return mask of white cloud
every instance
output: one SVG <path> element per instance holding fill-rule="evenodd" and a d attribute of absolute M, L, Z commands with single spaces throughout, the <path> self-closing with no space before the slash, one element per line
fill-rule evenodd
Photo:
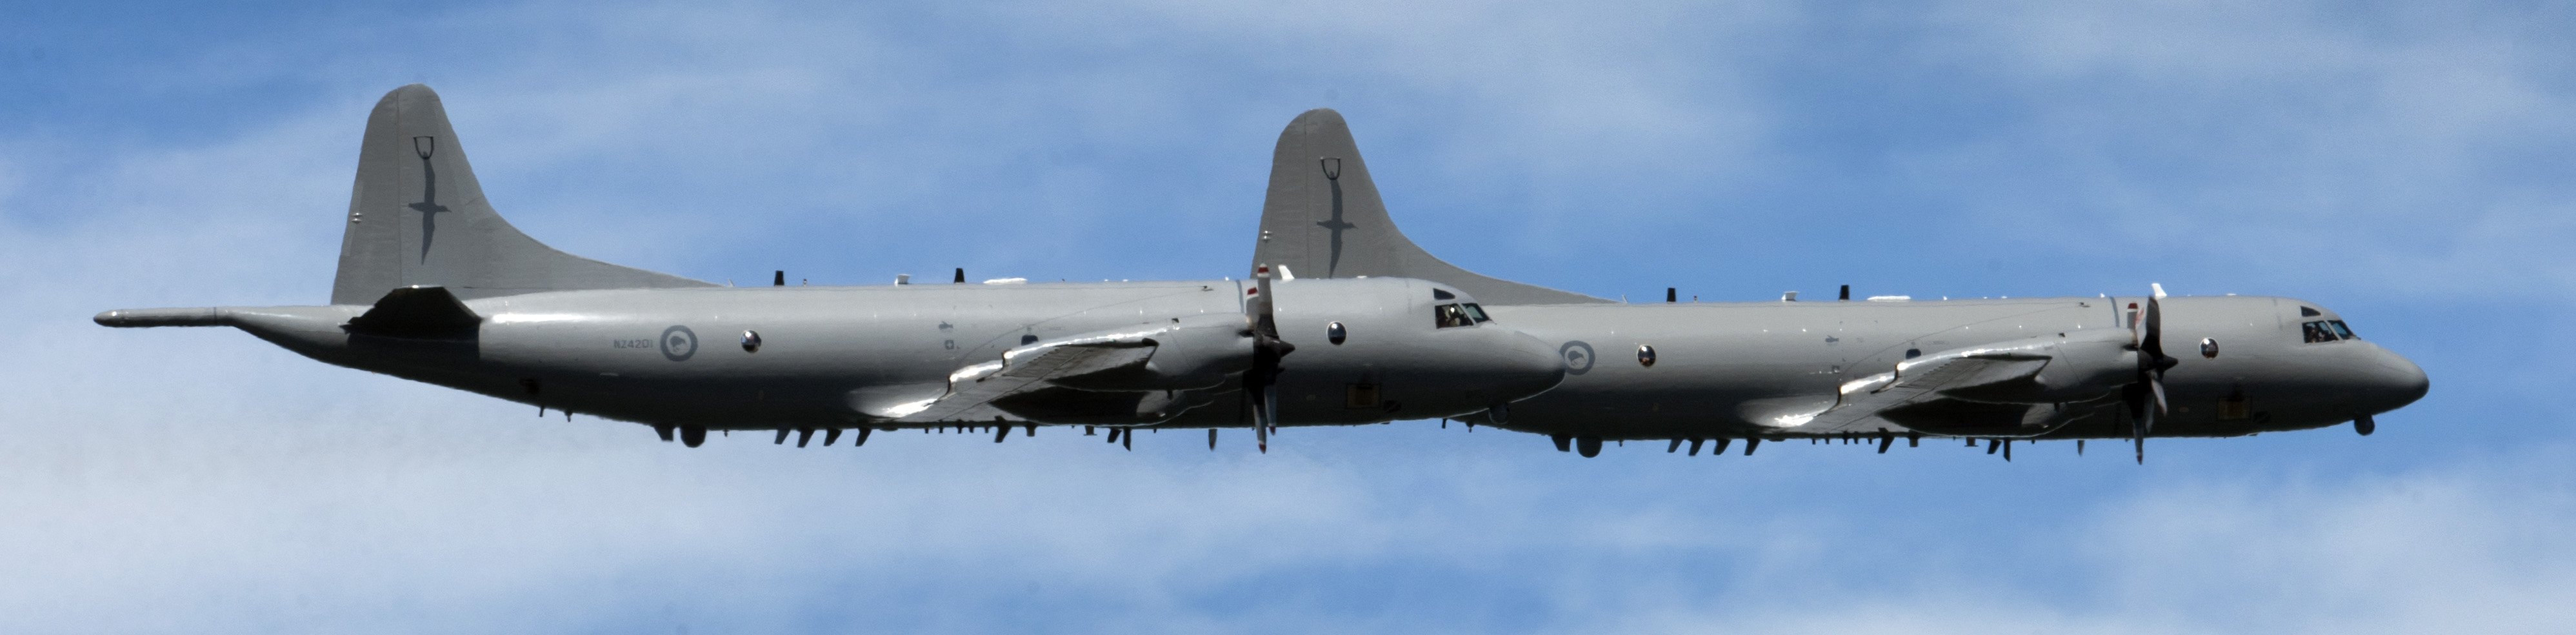
<path fill-rule="evenodd" d="M 2532 179 L 2525 160 L 2566 156 L 2576 133 L 2563 116 L 2576 102 L 2555 77 L 2564 38 L 2518 28 L 2514 11 L 2433 11 L 2412 7 L 2300 3 L 2265 5 L 2132 2 L 2104 4 L 1967 3 L 1939 14 L 1952 36 L 1923 44 L 1928 58 L 2001 90 L 2030 113 L 1983 139 L 1908 156 L 1911 169 L 1997 230 L 2025 239 L 2082 236 L 2165 255 L 2179 266 L 2204 259 L 2229 269 L 2269 269 L 2288 286 L 2350 285 L 2376 293 L 2452 299 L 2541 283 L 2562 290 L 2576 283 L 2576 268 L 2522 258 L 2569 238 L 2557 202 L 2576 192 L 2565 179 Z"/>
<path fill-rule="evenodd" d="M 2576 592 L 2576 554 L 2556 544 L 2557 529 L 2576 521 L 2576 491 L 2565 487 L 2564 447 L 2554 446 L 2482 466 L 2437 468 L 2330 483 L 2279 477 L 2244 480 L 2192 479 L 2102 501 L 2068 522 L 2029 525 L 1997 538 L 1998 548 L 1959 552 L 1961 542 L 1903 527 L 1887 537 L 1899 557 L 1875 567 L 1887 576 L 1840 579 L 1841 589 L 1754 590 L 1641 607 L 1609 629 L 1651 632 L 1954 633 L 2442 632 L 2543 633 L 2561 630 L 2573 611 L 2562 599 Z"/>

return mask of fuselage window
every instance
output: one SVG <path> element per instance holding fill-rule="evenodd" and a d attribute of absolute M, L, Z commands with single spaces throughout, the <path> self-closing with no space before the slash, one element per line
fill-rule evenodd
<path fill-rule="evenodd" d="M 1475 322 L 1460 304 L 1445 304 L 1435 307 L 1436 328 L 1443 328 L 1472 326 Z"/>
<path fill-rule="evenodd" d="M 1343 323 L 1336 321 L 1328 324 L 1327 330 L 1328 340 L 1331 344 L 1338 345 L 1343 344 L 1347 338 L 1347 329 Z"/>
<path fill-rule="evenodd" d="M 1462 305 L 1464 310 L 1472 319 L 1476 323 L 1482 323 L 1492 321 L 1483 311 L 1477 303 L 1466 303 Z"/>

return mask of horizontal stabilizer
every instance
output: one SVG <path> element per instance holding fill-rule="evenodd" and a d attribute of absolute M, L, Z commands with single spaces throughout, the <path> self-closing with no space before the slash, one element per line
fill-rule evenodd
<path fill-rule="evenodd" d="M 483 320 L 444 287 L 404 287 L 393 289 L 363 314 L 349 321 L 345 328 L 354 333 L 391 337 L 420 338 L 448 338 L 472 335 Z"/>

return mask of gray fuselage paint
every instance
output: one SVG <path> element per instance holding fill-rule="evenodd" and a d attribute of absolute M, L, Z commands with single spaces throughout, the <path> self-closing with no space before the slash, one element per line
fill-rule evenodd
<path fill-rule="evenodd" d="M 1582 369 L 1545 394 L 1514 404 L 1507 428 L 1555 434 L 1661 439 L 1694 436 L 1801 436 L 1765 422 L 1779 416 L 1812 412 L 1831 406 L 1842 383 L 1888 371 L 1911 350 L 1927 353 L 2106 329 L 2128 332 L 2128 307 L 2145 299 L 2114 297 L 1886 302 L 1789 302 L 1488 306 L 1497 321 L 1570 351 L 1588 347 L 1592 359 L 1567 362 Z M 2421 394 L 2389 389 L 2423 377 L 2410 362 L 2363 339 L 2304 344 L 2297 325 L 2302 321 L 2339 319 L 2329 310 L 2321 317 L 2299 317 L 2299 306 L 2317 306 L 2284 297 L 2169 297 L 2163 300 L 2165 347 L 2180 362 L 2165 375 L 2172 411 L 2156 423 L 2155 436 L 2229 436 L 2327 426 L 2403 405 Z M 2058 429 L 2044 438 L 2126 437 L 2125 421 Z M 2243 419 L 2219 420 L 2216 402 L 2229 397 L 2243 397 L 2252 412 Z M 2204 337 L 2220 344 L 2221 355 L 2206 359 L 2196 352 Z M 1654 347 L 1656 364 L 1638 364 L 1634 353 L 1641 344 Z"/>
<path fill-rule="evenodd" d="M 317 360 L 559 409 L 644 423 L 742 429 L 870 425 L 863 402 L 938 398 L 952 371 L 999 357 L 1029 334 L 1046 338 L 1156 324 L 1206 314 L 1242 315 L 1244 284 L 1233 280 L 1184 282 L 597 290 L 533 293 L 467 301 L 484 322 L 471 339 L 435 340 L 373 337 L 341 328 L 367 306 L 215 308 L 209 323 L 232 325 Z M 1552 346 L 1495 324 L 1435 329 L 1431 283 L 1406 278 L 1282 282 L 1276 286 L 1277 317 L 1284 339 L 1300 348 L 1285 358 L 1279 385 L 1284 425 L 1361 424 L 1401 419 L 1460 416 L 1542 392 L 1564 376 Z M 1225 395 L 1162 425 L 1196 427 L 1245 425 L 1230 385 Z M 1347 402 L 1353 385 L 1368 385 L 1375 398 L 1363 407 Z M 1348 334 L 1342 345 L 1327 342 L 1328 324 L 1339 322 Z M 745 331 L 756 331 L 763 342 L 754 353 L 738 345 Z"/>
<path fill-rule="evenodd" d="M 549 407 L 638 422 L 740 429 L 871 425 L 862 402 L 937 398 L 951 371 L 998 357 L 1027 335 L 1049 338 L 1242 311 L 1241 281 L 615 290 L 536 293 L 469 301 L 486 322 L 469 340 L 412 340 L 352 335 L 340 327 L 366 306 L 235 308 L 173 312 L 184 319 L 229 324 L 319 360 Z M 1506 429 L 1609 438 L 1800 437 L 1765 420 L 1831 406 L 1842 383 L 1888 370 L 1911 350 L 1924 353 L 2110 329 L 2126 332 L 2133 298 L 2061 298 L 1900 302 L 1605 304 L 1487 307 L 1496 320 L 1470 328 L 1433 328 L 1433 305 L 1431 294 L 1434 282 L 1379 278 L 1282 282 L 1276 289 L 1282 337 L 1300 348 L 1286 358 L 1280 386 L 1283 425 L 1330 425 L 1466 415 L 1500 403 L 1513 403 Z M 2414 395 L 2390 393 L 2387 386 L 2421 370 L 2367 340 L 2302 343 L 2298 324 L 2337 316 L 2299 316 L 2303 302 L 2283 298 L 2227 296 L 2164 299 L 2167 347 L 2181 361 L 2166 377 L 2174 410 L 2160 421 L 2155 436 L 2225 436 L 2326 426 L 2403 405 Z M 1228 392 L 1162 426 L 1221 427 L 1244 425 L 1234 393 Z M 2121 438 L 2125 429 L 2108 420 L 2056 429 L 2045 438 Z M 2243 398 L 2249 416 L 2221 421 L 2217 401 Z M 757 331 L 765 344 L 752 353 L 737 345 L 744 331 Z M 1369 386 L 1370 407 L 1348 404 L 1354 386 Z M 2205 337 L 2224 353 L 2207 359 L 2193 352 Z M 1656 364 L 1637 363 L 1638 346 L 1654 346 Z M 1332 322 L 1345 325 L 1345 343 L 1327 341 Z"/>

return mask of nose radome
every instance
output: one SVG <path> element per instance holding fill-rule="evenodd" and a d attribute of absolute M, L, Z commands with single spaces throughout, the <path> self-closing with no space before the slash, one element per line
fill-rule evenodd
<path fill-rule="evenodd" d="M 2415 402 L 2429 392 L 2429 378 L 2420 366 L 2400 355 L 2382 348 L 2377 350 L 2375 362 L 2372 366 L 2369 390 L 2366 398 L 2371 412 L 2387 412 Z"/>
<path fill-rule="evenodd" d="M 1519 399 L 1538 394 L 1554 387 L 1562 381 L 1566 372 L 1565 362 L 1557 353 L 1555 348 L 1536 338 L 1523 333 L 1514 333 L 1508 338 L 1509 362 L 1514 380 L 1527 382 L 1513 399 Z"/>

